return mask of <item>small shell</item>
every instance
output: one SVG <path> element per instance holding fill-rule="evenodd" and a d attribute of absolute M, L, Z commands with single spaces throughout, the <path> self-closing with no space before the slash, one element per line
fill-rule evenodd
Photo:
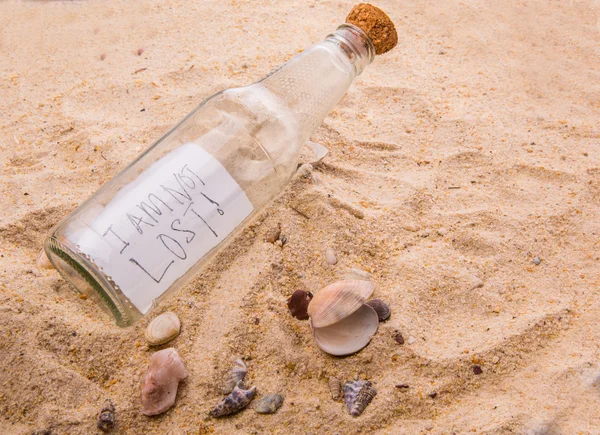
<path fill-rule="evenodd" d="M 379 321 L 377 314 L 369 305 L 362 305 L 359 309 L 347 317 L 332 325 L 326 327 L 318 328 L 313 327 L 313 334 L 316 344 L 324 351 L 335 356 L 341 356 L 351 354 L 357 352 L 366 346 L 378 329 Z"/>
<path fill-rule="evenodd" d="M 334 324 L 349 316 L 360 308 L 366 300 L 374 291 L 375 284 L 368 281 L 353 280 L 349 281 L 338 281 L 324 288 L 313 298 L 308 307 L 308 314 L 311 318 L 311 321 L 314 328 L 320 328 L 329 326 Z"/>
<path fill-rule="evenodd" d="M 373 399 L 377 393 L 376 389 L 372 385 L 371 381 L 356 380 L 347 382 L 344 386 L 344 401 L 350 414 L 355 417 L 359 416 Z"/>
<path fill-rule="evenodd" d="M 241 382 L 240 387 L 244 387 L 243 381 L 247 373 L 247 367 L 241 358 L 235 361 L 235 366 L 229 371 L 227 380 L 223 384 L 220 389 L 220 392 L 225 395 L 231 393 L 239 382 Z"/>
<path fill-rule="evenodd" d="M 326 260 L 329 265 L 333 265 L 337 264 L 337 257 L 335 251 L 331 248 L 327 248 L 325 254 Z"/>
<path fill-rule="evenodd" d="M 53 268 L 53 266 L 48 257 L 44 249 L 43 248 L 38 256 L 36 263 L 38 269 L 43 270 L 48 270 Z"/>
<path fill-rule="evenodd" d="M 288 307 L 292 316 L 300 320 L 307 320 L 309 317 L 307 313 L 308 306 L 313 297 L 312 293 L 302 290 L 296 290 L 292 295 L 287 302 Z"/>
<path fill-rule="evenodd" d="M 210 411 L 209 415 L 216 418 L 232 414 L 242 409 L 248 405 L 254 396 L 256 390 L 255 386 L 247 390 L 242 389 L 241 380 L 234 388 L 231 394 L 221 399 L 214 409 Z"/>
<path fill-rule="evenodd" d="M 174 405 L 179 382 L 188 376 L 188 372 L 185 367 L 182 359 L 174 348 L 166 348 L 153 354 L 149 368 L 143 377 L 142 382 L 142 413 L 149 416 L 161 414 L 166 411 Z"/>
<path fill-rule="evenodd" d="M 328 149 L 322 145 L 311 141 L 307 141 L 307 142 L 301 151 L 301 154 L 299 158 L 299 165 L 309 163 L 314 167 L 320 164 L 325 157 L 326 157 L 328 153 Z"/>
<path fill-rule="evenodd" d="M 102 408 L 98 416 L 97 423 L 97 427 L 104 432 L 110 431 L 114 426 L 116 421 L 116 417 L 115 408 L 110 399 L 106 399 Z"/>
<path fill-rule="evenodd" d="M 147 326 L 145 334 L 146 339 L 150 345 L 158 345 L 163 344 L 173 339 L 179 334 L 181 325 L 179 319 L 175 313 L 171 312 L 165 312 L 153 319 Z"/>
<path fill-rule="evenodd" d="M 255 412 L 262 414 L 272 414 L 276 412 L 281 406 L 283 404 L 284 398 L 281 394 L 271 394 L 265 396 L 258 400 L 255 406 Z"/>
<path fill-rule="evenodd" d="M 391 312 L 389 306 L 385 303 L 379 299 L 372 299 L 374 300 L 367 301 L 366 304 L 373 308 L 376 312 L 378 316 L 380 321 L 387 320 L 390 316 Z"/>
<path fill-rule="evenodd" d="M 336 378 L 330 378 L 328 384 L 331 395 L 333 400 L 335 401 L 339 401 L 342 396 L 342 385 L 340 380 Z"/>

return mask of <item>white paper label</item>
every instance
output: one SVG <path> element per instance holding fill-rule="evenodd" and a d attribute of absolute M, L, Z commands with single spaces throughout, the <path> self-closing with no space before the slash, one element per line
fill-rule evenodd
<path fill-rule="evenodd" d="M 233 231 L 253 211 L 253 206 L 237 183 L 220 163 L 198 145 L 189 142 L 171 152 L 147 168 L 132 182 L 124 187 L 105 207 L 89 208 L 87 212 L 97 214 L 94 218 L 82 216 L 87 225 L 70 230 L 66 237 L 76 245 L 81 252 L 88 255 L 119 288 L 140 312 L 145 313 L 152 307 L 152 302 Z"/>

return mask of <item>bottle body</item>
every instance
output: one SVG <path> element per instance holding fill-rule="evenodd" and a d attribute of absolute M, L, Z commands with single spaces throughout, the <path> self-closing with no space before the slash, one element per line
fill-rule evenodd
<path fill-rule="evenodd" d="M 130 325 L 150 310 L 154 304 L 180 287 L 235 237 L 239 231 L 283 189 L 294 173 L 301 147 L 331 109 L 341 98 L 355 77 L 372 59 L 364 60 L 369 54 L 369 38 L 351 26 L 344 26 L 325 41 L 310 48 L 258 83 L 221 92 L 208 99 L 58 225 L 46 242 L 45 248 L 51 262 L 75 289 L 96 300 L 122 326 Z"/>

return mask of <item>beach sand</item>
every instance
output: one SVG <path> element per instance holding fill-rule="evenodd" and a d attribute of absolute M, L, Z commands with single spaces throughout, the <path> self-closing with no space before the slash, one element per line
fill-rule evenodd
<path fill-rule="evenodd" d="M 475 2 L 450 0 L 377 3 L 397 24 L 400 45 L 370 65 L 311 139 L 330 148 L 324 163 L 300 177 L 202 273 L 155 310 L 176 312 L 182 321 L 182 334 L 168 345 L 177 348 L 191 374 L 179 387 L 175 408 L 152 419 L 141 414 L 140 381 L 153 353 L 142 336 L 149 318 L 121 330 L 89 300 L 81 299 L 54 270 L 37 270 L 36 258 L 50 229 L 202 101 L 219 90 L 252 83 L 311 44 L 319 42 L 343 20 L 354 3 L 345 1 L 269 2 L 163 0 L 142 2 L 33 1 L 0 3 L 0 354 L 0 434 L 94 434 L 97 415 L 106 397 L 117 406 L 117 434 L 365 434 L 599 434 L 600 425 L 600 4 L 590 1 Z M 308 323 L 290 317 L 285 299 L 296 289 L 315 291 L 342 277 L 350 267 L 368 271 L 377 286 L 374 295 L 390 303 L 392 314 L 363 351 L 345 358 L 329 357 L 314 344 Z M 260 415 L 249 409 L 224 420 L 209 419 L 208 413 L 221 397 L 217 388 L 235 358 L 246 359 L 249 381 L 261 394 L 283 393 L 284 406 L 274 415 Z M 371 379 L 379 393 L 358 419 L 331 399 L 326 382 L 330 377 Z M 264 241 L 265 234 L 280 222 L 288 243 L 282 248 Z M 324 261 L 327 246 L 335 250 L 339 262 L 333 267 Z M 405 344 L 394 341 L 399 332 Z"/>

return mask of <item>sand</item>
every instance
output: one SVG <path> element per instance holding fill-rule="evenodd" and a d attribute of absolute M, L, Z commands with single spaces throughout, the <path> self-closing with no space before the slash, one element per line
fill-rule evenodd
<path fill-rule="evenodd" d="M 352 2 L 239 2 L 166 0 L 142 2 L 33 1 L 0 3 L 0 187 L 0 434 L 94 434 L 97 415 L 106 397 L 116 403 L 119 434 L 297 434 L 465 434 L 600 434 L 600 10 L 597 1 L 476 2 L 451 0 L 377 3 L 397 24 L 400 44 L 369 67 L 311 138 L 331 151 L 320 167 L 309 168 L 207 269 L 155 311 L 175 311 L 182 320 L 182 334 L 171 343 L 185 360 L 190 376 L 180 387 L 175 408 L 153 419 L 140 414 L 140 379 L 154 351 L 146 346 L 142 333 L 148 319 L 121 330 L 89 300 L 80 299 L 54 271 L 36 269 L 35 258 L 51 228 L 206 97 L 221 89 L 252 83 L 302 49 L 320 41 L 346 17 Z M 379 329 L 369 346 L 353 357 L 334 358 L 318 350 L 311 337 L 308 323 L 291 318 L 284 302 L 295 289 L 315 291 L 341 277 L 350 267 L 368 271 L 376 285 L 375 295 L 391 304 L 392 316 Z M 280 392 L 286 400 L 276 415 L 258 415 L 252 409 L 217 421 L 206 416 L 219 399 L 219 381 L 239 355 L 247 361 L 250 382 L 261 394 Z M 328 377 L 371 379 L 379 393 L 363 415 L 355 419 L 328 395 Z M 263 239 L 279 221 L 288 243 L 282 248 Z M 338 261 L 333 267 L 324 260 L 327 246 L 335 251 Z M 405 344 L 394 341 L 399 332 Z"/>

